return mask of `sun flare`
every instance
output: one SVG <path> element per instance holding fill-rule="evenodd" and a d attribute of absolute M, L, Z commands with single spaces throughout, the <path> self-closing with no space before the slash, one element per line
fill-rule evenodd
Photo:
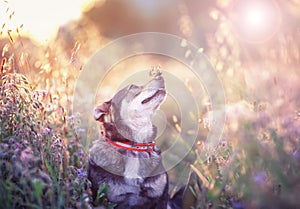
<path fill-rule="evenodd" d="M 267 39 L 273 36 L 276 32 L 280 24 L 281 20 L 281 15 L 278 6 L 275 1 L 269 0 L 271 1 L 261 0 L 263 1 L 253 0 L 254 1 L 248 0 L 243 1 L 237 1 L 232 9 L 233 14 L 235 14 L 234 18 L 235 28 L 236 26 L 236 31 L 242 39 L 250 41 L 259 42 Z"/>
<path fill-rule="evenodd" d="M 254 7 L 249 9 L 248 10 L 245 15 L 245 20 L 246 24 L 250 27 L 256 28 L 263 27 L 266 22 L 265 22 L 267 18 L 266 10 L 265 12 L 262 8 L 258 8 Z"/>

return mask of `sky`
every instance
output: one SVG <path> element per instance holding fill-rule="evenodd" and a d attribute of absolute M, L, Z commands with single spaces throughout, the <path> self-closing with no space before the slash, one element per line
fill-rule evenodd
<path fill-rule="evenodd" d="M 3 35 L 7 35 L 7 30 L 15 31 L 18 27 L 21 34 L 30 36 L 40 42 L 45 42 L 50 41 L 57 31 L 60 26 L 72 20 L 79 19 L 82 12 L 93 6 L 96 1 L 103 3 L 108 0 L 0 0 L 0 27 Z M 236 14 L 233 22 L 237 31 L 241 38 L 257 41 L 265 40 L 267 38 L 273 35 L 276 31 L 280 22 L 280 15 L 277 5 L 272 1 L 248 0 L 238 1 L 232 8 L 231 15 Z M 142 0 L 132 0 L 127 2 L 134 11 L 138 11 L 145 15 L 153 15 L 158 8 L 164 5 L 162 1 Z M 169 1 L 165 0 L 164 3 L 170 3 Z"/>
<path fill-rule="evenodd" d="M 93 4 L 94 0 L 50 0 L 0 0 L 0 23 L 2 31 L 12 30 L 13 32 L 17 28 L 21 29 L 22 34 L 27 34 L 32 37 L 33 37 L 39 41 L 46 41 L 50 39 L 56 32 L 59 26 L 64 24 L 71 20 L 74 20 L 80 17 L 82 11 L 89 6 Z"/>

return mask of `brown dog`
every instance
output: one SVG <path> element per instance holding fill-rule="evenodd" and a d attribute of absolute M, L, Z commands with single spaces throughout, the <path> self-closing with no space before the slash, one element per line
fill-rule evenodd
<path fill-rule="evenodd" d="M 92 184 L 93 197 L 96 197 L 99 186 L 103 183 L 109 186 L 108 199 L 112 202 L 117 204 L 116 209 L 164 209 L 168 208 L 168 177 L 163 167 L 159 149 L 155 145 L 156 131 L 156 127 L 152 125 L 151 119 L 153 115 L 165 98 L 166 93 L 164 80 L 160 72 L 157 72 L 152 80 L 150 80 L 145 86 L 130 85 L 117 92 L 115 96 L 109 101 L 104 103 L 96 108 L 95 113 L 95 119 L 101 123 L 101 139 L 95 141 L 90 151 L 89 162 L 88 177 Z"/>

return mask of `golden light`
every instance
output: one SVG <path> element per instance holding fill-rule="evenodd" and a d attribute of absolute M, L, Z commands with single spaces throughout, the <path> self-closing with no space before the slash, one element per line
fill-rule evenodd
<path fill-rule="evenodd" d="M 60 25 L 62 25 L 72 20 L 79 18 L 83 9 L 88 3 L 93 2 L 90 0 L 62 0 L 64 1 L 56 0 L 12 0 L 8 1 L 4 0 L 0 0 L 0 17 L 1 15 L 0 24 L 2 32 L 5 36 L 7 31 L 14 31 L 18 28 L 22 34 L 25 34 L 43 42 L 48 41 L 56 32 Z"/>
<path fill-rule="evenodd" d="M 239 0 L 235 1 L 232 7 L 233 18 L 232 19 L 234 24 L 234 28 L 239 37 L 244 40 L 252 42 L 259 42 L 264 41 L 272 37 L 277 31 L 279 27 L 281 20 L 281 14 L 278 6 L 276 2 L 271 0 Z"/>

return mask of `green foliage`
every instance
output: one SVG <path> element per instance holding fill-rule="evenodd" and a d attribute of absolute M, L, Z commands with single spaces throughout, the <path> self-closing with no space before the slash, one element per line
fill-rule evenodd
<path fill-rule="evenodd" d="M 86 168 L 87 156 L 81 143 L 80 133 L 82 132 L 76 115 L 68 116 L 62 105 L 51 103 L 51 93 L 34 91 L 31 87 L 25 76 L 18 74 L 7 74 L 1 78 L 0 93 L 0 103 L 1 107 L 0 116 L 1 123 L 0 152 L 0 196 L 1 208 L 90 208 L 90 183 L 86 177 Z M 257 110 L 253 107 L 252 117 L 238 119 L 238 129 L 229 125 L 225 131 L 224 137 L 215 149 L 205 154 L 206 159 L 200 159 L 200 154 L 194 164 L 193 170 L 196 174 L 196 183 L 189 185 L 190 192 L 196 199 L 195 208 L 296 208 L 298 203 L 300 175 L 299 166 L 299 149 L 298 120 L 287 117 L 275 124 L 266 117 L 266 112 Z M 108 186 L 101 183 L 94 205 L 113 209 L 116 205 L 109 202 L 107 198 Z M 194 151 L 196 155 L 203 151 L 199 146 Z"/>
<path fill-rule="evenodd" d="M 37 134 L 35 129 L 38 125 L 38 117 L 41 112 L 39 109 L 42 105 L 30 95 L 31 90 L 27 80 L 24 75 L 15 74 L 12 74 L 1 77 L 0 93 L 1 91 L 0 100 L 0 107 L 1 105 L 0 118 L 1 129 L 0 136 L 1 142 L 8 142 L 12 135 L 16 141 L 21 141 L 26 143 L 30 143 L 29 138 L 36 140 Z"/>
<path fill-rule="evenodd" d="M 81 162 L 86 162 L 86 155 L 82 147 L 79 143 L 72 143 L 74 137 L 72 133 L 77 132 L 71 129 L 65 120 L 53 120 L 53 118 L 65 118 L 65 113 L 59 108 L 39 96 L 44 93 L 32 90 L 25 76 L 18 74 L 7 74 L 1 78 L 0 93 L 0 104 L 1 108 L 0 117 L 1 130 L 0 134 L 0 200 L 1 204 L 0 208 L 42 208 L 89 208 L 89 182 L 86 177 L 86 165 Z M 78 161 L 70 160 L 69 156 L 79 156 Z M 64 136 L 68 136 L 71 143 L 66 143 Z"/>
<path fill-rule="evenodd" d="M 196 208 L 263 208 L 297 208 L 299 203 L 298 201 L 300 181 L 299 159 L 298 150 L 300 145 L 297 134 L 291 134 L 298 132 L 298 121 L 294 119 L 288 119 L 281 121 L 274 129 L 274 124 L 271 120 L 267 122 L 261 117 L 266 113 L 259 111 L 253 113 L 253 118 L 241 121 L 237 131 L 230 130 L 230 126 L 226 131 L 224 137 L 230 137 L 227 141 L 223 141 L 217 146 L 213 152 L 207 153 L 207 159 L 204 161 L 200 158 L 196 161 L 192 170 L 196 173 L 201 181 L 201 183 L 193 187 L 193 193 L 197 199 Z M 287 122 L 289 127 L 286 128 Z"/>
<path fill-rule="evenodd" d="M 298 205 L 297 197 L 300 195 L 299 190 L 300 174 L 298 161 L 293 155 L 293 151 L 295 147 L 299 147 L 299 141 L 293 141 L 293 148 L 289 147 L 288 140 L 279 135 L 275 129 L 264 129 L 265 136 L 261 139 L 259 134 L 253 128 L 244 130 L 245 136 L 248 140 L 244 140 L 232 161 L 229 165 L 230 169 L 228 175 L 231 188 L 234 192 L 240 195 L 251 207 L 260 208 L 296 208 Z"/>
<path fill-rule="evenodd" d="M 109 191 L 109 186 L 104 183 L 102 183 L 99 188 L 97 192 L 97 194 L 96 198 L 93 203 L 96 206 L 100 206 L 98 205 L 104 206 L 108 209 L 112 209 L 118 205 L 113 203 L 112 203 L 108 201 L 107 197 L 108 189 Z"/>

